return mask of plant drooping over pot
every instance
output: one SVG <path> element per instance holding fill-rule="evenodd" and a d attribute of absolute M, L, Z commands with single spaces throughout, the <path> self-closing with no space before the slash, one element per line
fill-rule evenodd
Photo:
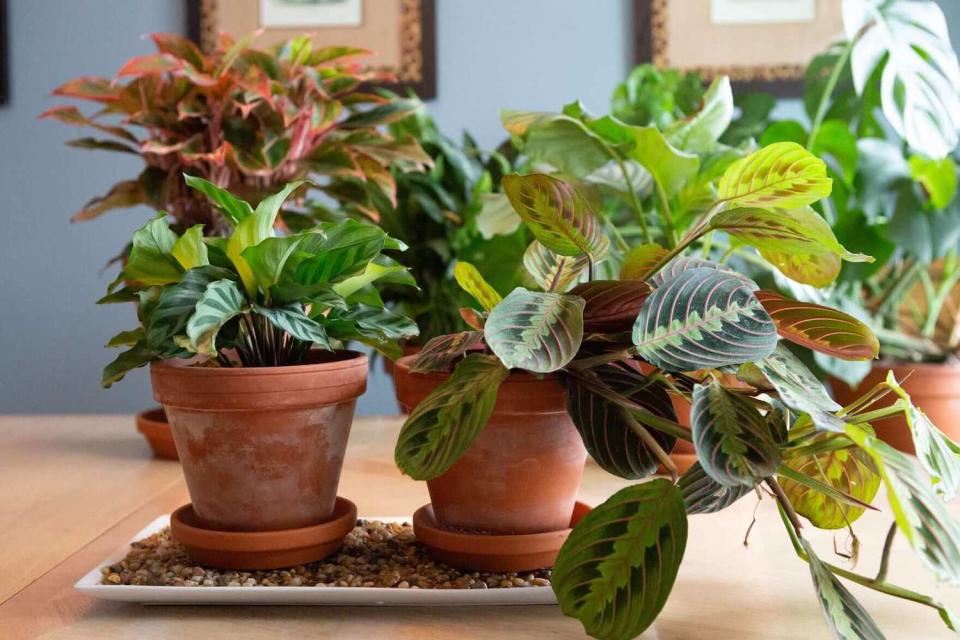
<path fill-rule="evenodd" d="M 568 409 L 588 450 L 604 469 L 625 479 L 646 479 L 660 464 L 672 468 L 668 453 L 677 439 L 693 439 L 700 462 L 678 479 L 652 479 L 621 490 L 582 519 L 565 542 L 553 571 L 553 588 L 564 612 L 579 619 L 594 638 L 635 638 L 652 623 L 668 597 L 684 553 L 689 515 L 719 511 L 759 486 L 768 486 L 782 513 L 784 526 L 800 557 L 808 562 L 826 619 L 838 638 L 849 637 L 841 629 L 856 628 L 860 637 L 882 637 L 873 620 L 838 580 L 842 578 L 935 608 L 952 627 L 953 615 L 932 599 L 888 583 L 886 577 L 864 577 L 821 560 L 801 534 L 801 516 L 817 527 L 832 528 L 856 522 L 884 483 L 898 529 L 937 578 L 960 584 L 960 528 L 943 504 L 960 490 L 960 451 L 917 410 L 892 378 L 851 407 L 838 407 L 784 341 L 843 357 L 872 358 L 878 341 L 864 324 L 834 309 L 785 299 L 718 263 L 683 253 L 720 229 L 786 269 L 849 256 L 810 205 L 831 192 L 824 163 L 798 145 L 781 142 L 734 161 L 717 179 L 711 202 L 672 246 L 648 243 L 628 255 L 617 280 L 589 279 L 610 250 L 610 241 L 583 184 L 542 174 L 507 176 L 503 185 L 516 211 L 536 237 L 541 261 L 528 264 L 542 291 L 517 288 L 503 298 L 467 265 L 459 265 L 460 282 L 484 306 L 484 313 L 468 314 L 474 330 L 431 340 L 416 361 L 418 371 L 453 371 L 413 412 L 402 429 L 395 452 L 397 465 L 414 479 L 434 479 L 455 464 L 482 430 L 497 398 L 497 387 L 511 369 L 563 375 L 568 389 Z M 658 131 L 604 118 L 595 130 L 616 133 L 622 149 L 641 158 L 651 147 L 675 156 L 679 153 Z M 874 437 L 869 423 L 901 412 L 910 417 L 920 460 L 892 449 Z M 669 398 L 671 392 L 692 401 L 692 434 L 675 421 Z M 889 391 L 900 395 L 896 405 L 872 411 L 872 402 Z M 742 382 L 735 389 L 722 385 L 723 373 L 733 373 Z M 589 280 L 574 287 L 580 268 Z"/>
<path fill-rule="evenodd" d="M 387 73 L 365 69 L 354 60 L 370 53 L 362 49 L 341 46 L 313 48 L 309 37 L 297 37 L 263 51 L 250 46 L 252 35 L 236 41 L 221 33 L 216 49 L 205 55 L 191 41 L 173 34 L 156 33 L 151 36 L 159 52 L 128 60 L 112 79 L 89 76 L 73 79 L 54 90 L 54 95 L 94 102 L 100 109 L 88 117 L 73 105 L 54 106 L 42 115 L 72 125 L 95 129 L 107 138 L 84 137 L 67 143 L 72 146 L 140 155 L 146 166 L 137 177 L 116 183 L 106 194 L 90 201 L 72 219 L 89 220 L 110 210 L 144 204 L 169 213 L 178 232 L 201 223 L 207 236 L 228 232 L 230 224 L 200 193 L 185 187 L 181 175 L 188 172 L 255 203 L 293 180 L 312 179 L 310 186 L 344 205 L 365 206 L 372 192 L 393 202 L 396 191 L 390 165 L 419 170 L 431 162 L 411 137 L 395 138 L 379 127 L 409 113 L 418 103 L 370 92 L 366 85 L 392 79 Z M 285 222 L 298 230 L 311 225 L 303 216 L 291 216 Z"/>
<path fill-rule="evenodd" d="M 384 308 L 374 287 L 378 280 L 415 285 L 405 268 L 380 253 L 385 249 L 401 250 L 405 247 L 376 227 L 352 221 L 321 224 L 295 235 L 277 236 L 274 223 L 282 205 L 305 182 L 293 182 L 255 207 L 199 177 L 186 176 L 187 185 L 207 195 L 234 230 L 225 238 L 206 238 L 200 225 L 192 226 L 179 236 L 171 230 L 163 214 L 152 220 L 134 234 L 128 261 L 101 303 L 137 301 L 140 327 L 116 335 L 108 345 L 129 347 L 103 370 L 103 384 L 108 387 L 132 369 L 156 360 L 202 356 L 210 367 L 268 367 L 301 364 L 312 347 L 334 351 L 350 341 L 358 341 L 396 357 L 398 340 L 416 335 L 416 325 L 407 318 Z"/>

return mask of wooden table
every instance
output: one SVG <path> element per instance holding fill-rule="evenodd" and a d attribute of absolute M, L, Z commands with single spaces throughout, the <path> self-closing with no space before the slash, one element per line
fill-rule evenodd
<path fill-rule="evenodd" d="M 584 638 L 578 622 L 563 617 L 557 607 L 395 608 L 255 607 L 146 607 L 94 600 L 74 592 L 72 584 L 154 518 L 189 500 L 178 464 L 151 459 L 129 416 L 0 417 L 0 639 L 43 638 L 299 638 L 427 639 L 438 638 Z M 642 637 L 654 639 L 813 639 L 830 637 L 817 606 L 806 565 L 795 557 L 770 499 L 761 501 L 747 548 L 742 542 L 757 501 L 749 496 L 721 514 L 692 517 L 685 559 L 673 593 L 655 626 Z M 400 423 L 394 418 L 359 420 L 355 423 L 339 492 L 357 502 L 361 515 L 408 514 L 428 500 L 424 485 L 402 477 L 392 464 L 392 449 Z M 882 596 L 854 585 L 850 587 L 891 639 L 952 638 L 932 609 Z M 891 578 L 903 585 L 930 592 L 960 611 L 960 590 L 937 589 L 899 536 L 892 551 Z M 875 573 L 879 549 L 889 518 L 883 514 L 868 514 L 856 526 L 863 543 L 859 572 Z M 625 484 L 591 465 L 586 469 L 581 498 L 594 505 Z M 823 557 L 831 557 L 831 535 L 808 531 Z M 841 544 L 847 536 L 841 531 L 836 537 Z"/>

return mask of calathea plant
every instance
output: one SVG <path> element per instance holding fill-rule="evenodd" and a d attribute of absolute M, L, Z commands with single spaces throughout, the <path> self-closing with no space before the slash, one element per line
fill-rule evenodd
<path fill-rule="evenodd" d="M 406 317 L 384 309 L 374 288 L 376 280 L 413 283 L 405 269 L 380 253 L 385 249 L 401 250 L 404 246 L 375 227 L 352 221 L 325 223 L 294 235 L 278 236 L 275 230 L 276 217 L 287 198 L 306 183 L 294 182 L 254 206 L 201 178 L 186 176 L 186 184 L 209 199 L 233 229 L 225 238 L 204 237 L 202 226 L 194 225 L 178 236 L 161 213 L 134 234 L 129 259 L 101 303 L 137 301 L 140 326 L 115 336 L 108 345 L 128 348 L 104 369 L 102 383 L 108 387 L 130 370 L 160 359 L 201 357 L 206 366 L 235 367 L 263 367 L 301 364 L 311 348 L 336 350 L 355 340 L 396 356 L 397 340 L 416 335 L 416 325 Z"/>
<path fill-rule="evenodd" d="M 732 163 L 716 181 L 714 197 L 671 247 L 650 243 L 626 257 L 618 279 L 595 279 L 611 245 L 588 195 L 575 183 L 545 174 L 507 175 L 503 186 L 516 212 L 537 239 L 545 268 L 536 278 L 542 290 L 516 289 L 503 298 L 468 264 L 457 265 L 458 280 L 486 310 L 467 314 L 473 330 L 430 340 L 415 363 L 418 371 L 450 371 L 450 376 L 409 415 L 394 451 L 398 467 L 415 479 L 432 479 L 448 471 L 483 429 L 495 405 L 498 386 L 512 370 L 562 375 L 568 388 L 568 411 L 592 456 L 606 471 L 629 480 L 646 480 L 619 491 L 585 517 L 568 537 L 554 568 L 552 584 L 564 613 L 579 619 L 592 637 L 630 639 L 652 624 L 672 589 L 686 544 L 688 516 L 719 511 L 762 486 L 780 507 L 785 528 L 801 559 L 808 562 L 824 615 L 837 638 L 882 638 L 873 620 L 840 581 L 844 580 L 935 608 L 952 628 L 957 619 L 935 600 L 889 583 L 886 576 L 866 577 L 821 560 L 803 536 L 803 517 L 814 527 L 833 528 L 854 524 L 884 484 L 895 520 L 890 533 L 901 532 L 928 568 L 940 579 L 960 583 L 960 529 L 943 504 L 960 489 L 960 450 L 926 419 L 892 378 L 853 406 L 838 407 L 788 346 L 788 342 L 844 358 L 869 359 L 877 354 L 877 340 L 865 325 L 841 312 L 760 290 L 754 282 L 716 262 L 684 254 L 720 229 L 792 273 L 824 275 L 811 267 L 850 257 L 810 205 L 831 193 L 824 163 L 796 144 L 780 142 Z M 908 415 L 920 458 L 900 453 L 873 437 L 869 423 L 897 413 Z M 678 439 L 693 440 L 700 462 L 681 477 L 649 479 L 659 464 L 674 471 L 668 453 Z M 588 280 L 575 286 L 554 266 L 568 260 L 584 262 Z M 692 402 L 692 425 L 689 431 L 676 421 L 671 396 Z M 875 410 L 872 402 L 885 392 L 899 395 L 895 405 Z"/>

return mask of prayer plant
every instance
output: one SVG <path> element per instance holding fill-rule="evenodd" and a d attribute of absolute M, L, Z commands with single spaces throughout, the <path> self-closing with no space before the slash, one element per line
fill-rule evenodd
<path fill-rule="evenodd" d="M 260 367 L 302 364 L 311 348 L 339 350 L 349 341 L 358 341 L 396 357 L 398 340 L 416 335 L 416 325 L 408 318 L 383 308 L 373 284 L 378 280 L 416 286 L 405 269 L 380 253 L 385 249 L 401 250 L 405 247 L 376 227 L 353 221 L 324 223 L 295 235 L 276 236 L 275 220 L 285 201 L 305 182 L 290 183 L 255 207 L 201 178 L 186 176 L 186 184 L 211 201 L 232 229 L 225 238 L 205 238 L 201 225 L 192 226 L 179 236 L 172 230 L 162 212 L 134 234 L 129 259 L 101 303 L 138 302 L 139 328 L 117 334 L 107 345 L 128 347 L 104 369 L 102 385 L 109 386 L 130 370 L 160 359 L 201 357 L 205 366 Z"/>
<path fill-rule="evenodd" d="M 349 47 L 312 48 L 309 37 L 298 37 L 262 51 L 249 46 L 252 36 L 235 41 L 223 33 L 215 50 L 206 55 L 186 38 L 171 34 L 152 34 L 158 52 L 126 61 L 113 79 L 88 76 L 71 80 L 54 90 L 54 95 L 95 103 L 99 110 L 88 116 L 72 105 L 55 106 L 40 116 L 103 133 L 106 138 L 84 137 L 68 142 L 71 146 L 132 154 L 141 157 L 146 167 L 137 176 L 117 183 L 107 193 L 88 202 L 72 219 L 89 220 L 110 210 L 143 204 L 168 212 L 178 232 L 201 223 L 207 236 L 227 232 L 230 223 L 206 199 L 183 184 L 183 172 L 198 176 L 255 203 L 290 182 L 309 178 L 311 187 L 343 205 L 366 206 L 373 191 L 393 202 L 396 188 L 390 165 L 419 170 L 431 163 L 411 137 L 394 138 L 379 126 L 407 115 L 417 103 L 371 92 L 371 85 L 391 78 L 382 72 L 366 70 L 355 60 L 367 51 Z M 298 230 L 310 224 L 300 216 L 287 221 Z"/>
<path fill-rule="evenodd" d="M 846 252 L 810 205 L 831 194 L 825 163 L 794 143 L 777 143 L 736 160 L 709 183 L 710 201 L 680 234 L 675 210 L 663 210 L 656 226 L 664 243 L 651 242 L 628 254 L 616 279 L 595 279 L 611 255 L 610 233 L 583 183 L 546 174 L 508 175 L 502 185 L 515 211 L 536 238 L 536 260 L 526 263 L 540 290 L 517 288 L 502 298 L 469 263 L 456 265 L 456 278 L 485 311 L 464 313 L 473 330 L 430 340 L 415 363 L 415 371 L 449 371 L 452 375 L 411 412 L 395 448 L 396 463 L 409 477 L 425 480 L 442 475 L 468 449 L 491 415 L 500 384 L 513 369 L 561 376 L 569 390 L 567 409 L 592 457 L 609 473 L 631 480 L 646 480 L 617 492 L 578 523 L 563 547 L 553 572 L 553 587 L 564 613 L 579 619 L 590 636 L 607 639 L 634 638 L 652 624 L 668 597 L 682 561 L 690 515 L 717 512 L 749 493 L 776 499 L 786 532 L 801 559 L 807 561 L 826 621 L 837 638 L 882 638 L 874 622 L 843 584 L 843 580 L 934 608 L 952 629 L 958 620 L 938 601 L 887 582 L 886 573 L 867 577 L 819 559 L 803 534 L 805 525 L 829 529 L 850 527 L 871 505 L 883 483 L 894 519 L 889 538 L 899 530 L 931 572 L 941 580 L 960 584 L 960 528 L 943 503 L 960 490 L 960 449 L 935 428 L 892 378 L 851 407 L 839 407 L 788 346 L 788 342 L 846 359 L 871 359 L 879 343 L 866 325 L 840 312 L 761 290 L 753 281 L 719 263 L 684 253 L 720 230 L 801 278 L 824 277 L 812 264 L 834 268 L 840 258 L 863 259 Z M 900 412 L 907 414 L 919 457 L 902 454 L 875 438 L 869 423 Z M 676 151 L 658 131 L 607 119 L 600 129 L 619 131 L 665 160 Z M 679 479 L 668 454 L 678 438 L 693 441 L 700 461 Z M 671 397 L 693 403 L 690 430 L 677 422 Z M 691 170 L 689 178 L 669 182 L 671 195 L 680 192 L 701 174 Z M 891 392 L 899 398 L 893 406 L 875 409 L 875 400 Z M 672 477 L 650 479 L 660 464 Z M 578 264 L 587 276 L 578 285 Z"/>

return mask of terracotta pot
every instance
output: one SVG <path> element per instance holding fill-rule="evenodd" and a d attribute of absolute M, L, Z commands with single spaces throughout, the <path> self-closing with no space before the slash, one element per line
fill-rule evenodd
<path fill-rule="evenodd" d="M 683 440 L 678 439 L 673 450 L 671 451 L 670 456 L 677 468 L 678 473 L 682 474 L 689 470 L 697 460 L 695 449 L 693 443 Z M 690 402 L 683 398 L 675 396 L 671 394 L 671 400 L 678 423 L 689 430 L 691 424 L 690 420 L 691 408 Z M 665 469 L 661 468 L 659 472 L 664 473 Z"/>
<path fill-rule="evenodd" d="M 852 388 L 844 382 L 831 377 L 830 382 L 837 402 L 845 406 L 858 399 L 876 385 L 886 379 L 888 372 L 892 371 L 915 405 L 926 413 L 933 423 L 953 440 L 960 440 L 960 364 L 943 364 L 911 363 L 907 364 L 877 363 L 857 387 Z M 879 437 L 899 450 L 910 453 L 915 451 L 909 429 L 904 418 L 898 417 L 871 423 Z M 876 404 L 876 408 L 887 406 L 896 400 L 891 393 Z"/>
<path fill-rule="evenodd" d="M 581 439 L 566 410 L 566 391 L 559 376 L 550 375 L 539 378 L 524 372 L 513 372 L 501 385 L 493 413 L 487 425 L 464 455 L 443 475 L 427 482 L 434 512 L 438 521 L 445 527 L 483 533 L 510 534 L 536 533 L 568 529 L 586 459 L 586 452 Z M 445 373 L 415 374 L 408 371 L 415 357 L 409 356 L 396 361 L 397 397 L 402 407 L 408 412 L 450 375 Z"/>
<path fill-rule="evenodd" d="M 186 361 L 170 360 L 151 364 L 154 395 L 164 406 L 180 456 L 194 511 L 201 526 L 222 531 L 271 531 L 306 527 L 327 521 L 333 513 L 338 483 L 356 400 L 366 388 L 367 358 L 362 354 L 346 351 L 334 353 L 315 351 L 309 364 L 293 366 L 252 368 L 223 368 L 192 366 Z"/>
<path fill-rule="evenodd" d="M 384 361 L 384 371 L 390 378 L 393 383 L 396 396 L 396 379 L 395 362 L 386 358 Z M 421 345 L 404 344 L 402 347 L 404 356 L 413 356 L 418 355 L 422 348 Z M 399 407 L 400 413 L 404 415 L 410 413 L 401 406 Z"/>
<path fill-rule="evenodd" d="M 137 414 L 135 418 L 137 430 L 145 437 L 155 457 L 172 460 L 179 460 L 174 439 L 163 408 L 156 408 Z"/>

